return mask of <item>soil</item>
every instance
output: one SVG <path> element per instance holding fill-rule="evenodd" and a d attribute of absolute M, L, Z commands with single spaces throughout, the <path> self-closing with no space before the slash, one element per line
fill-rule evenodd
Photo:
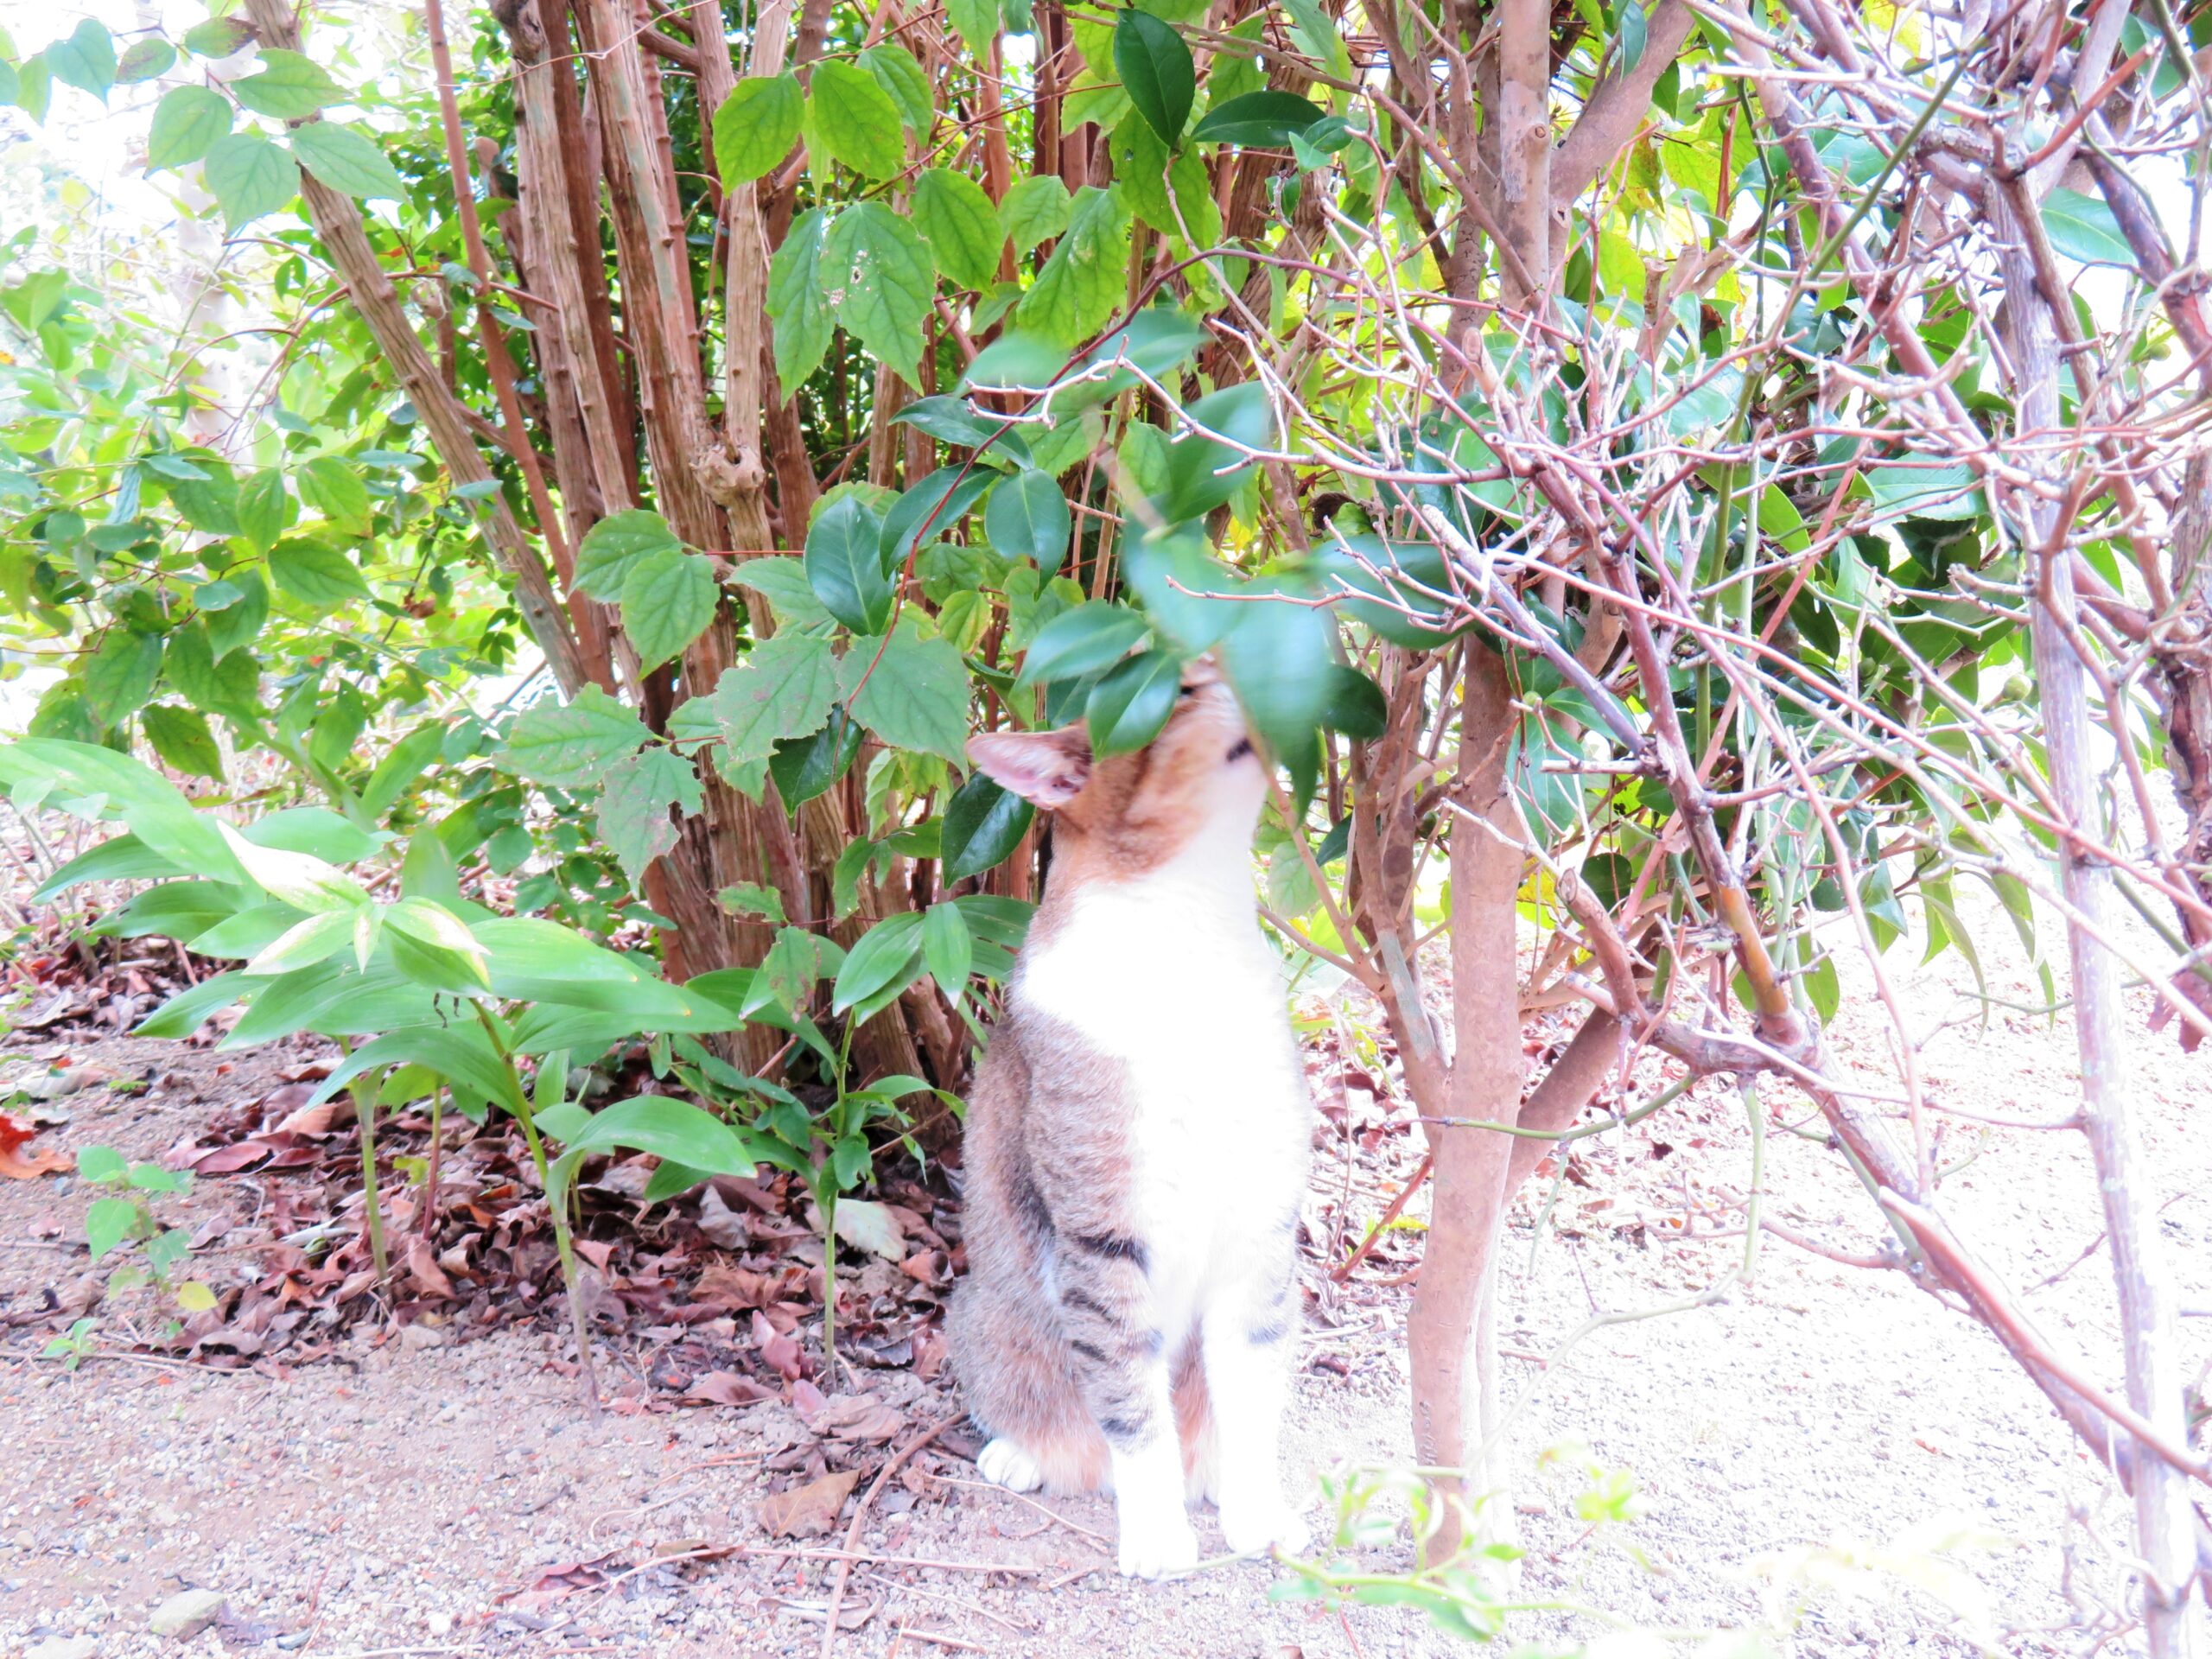
<path fill-rule="evenodd" d="M 225 1374 L 143 1346 L 152 1292 L 101 1293 L 80 1240 L 89 1192 L 71 1176 L 0 1183 L 0 1656 L 636 1653 L 676 1659 L 818 1653 L 846 1527 L 888 1452 L 946 1422 L 867 1503 L 834 1649 L 840 1656 L 1421 1656 L 1465 1651 L 1415 1610 L 1271 1599 L 1287 1574 L 1268 1562 L 1223 1562 L 1168 1586 L 1128 1586 L 1113 1573 L 1107 1501 L 1024 1499 L 979 1485 L 948 1379 L 895 1367 L 745 1405 L 682 1405 L 652 1381 L 655 1337 L 610 1337 L 599 1353 L 607 1411 L 585 1410 L 559 1321 L 358 1320 L 295 1363 L 280 1350 Z M 1762 1237 L 1746 1284 L 1686 1309 L 1744 1262 L 1753 1110 L 1764 1123 L 1765 1213 L 1845 1255 L 1882 1247 L 1872 1205 L 1793 1091 L 1770 1088 L 1754 1109 L 1718 1079 L 1638 1124 L 1580 1141 L 1529 1185 L 1514 1212 L 1499 1328 L 1508 1359 L 1510 1496 L 1490 1506 L 1525 1546 L 1515 1641 L 1654 1653 L 1610 1625 L 1765 1633 L 1772 1650 L 1815 1655 L 2075 1654 L 2108 1636 L 2125 1595 L 2127 1506 L 1993 1338 L 1897 1274 Z M 2045 1122 L 2070 1110 L 2073 1035 L 2063 1019 L 2018 1012 L 2046 1000 L 2030 964 L 1986 957 L 1988 1005 L 1955 954 L 1917 968 L 1910 940 L 1888 959 L 1941 1135 L 1943 1208 L 2058 1346 L 2101 1383 L 2118 1383 L 2115 1319 L 2092 1178 L 2077 1135 L 1980 1126 L 1956 1113 Z M 1373 1097 L 1360 1010 L 1309 1004 L 1318 1103 L 1306 1339 L 1286 1455 L 1297 1479 L 1410 1459 L 1402 1332 L 1426 1192 L 1343 1286 L 1327 1274 L 1414 1170 L 1419 1140 L 1399 1103 Z M 37 1147 L 103 1145 L 157 1160 L 203 1129 L 212 1110 L 269 1092 L 300 1051 L 231 1056 L 119 1037 L 30 1044 L 112 1075 L 56 1101 Z M 2195 1119 L 2212 1094 L 2212 1051 L 2184 1058 L 2167 1034 L 2131 1055 L 2161 1221 L 2187 1309 L 2212 1313 L 2212 1141 Z M 191 1271 L 219 1287 L 256 1274 L 254 1221 L 283 1175 L 207 1178 L 163 1212 L 195 1233 Z M 771 1538 L 763 1501 L 855 1461 L 863 1477 L 824 1536 Z M 1864 969 L 1847 963 L 1836 1046 L 1872 1076 L 1887 1073 L 1889 1033 Z M 156 1636 L 156 1610 L 195 1587 L 221 1594 L 221 1616 L 193 1637 Z M 76 1370 L 40 1351 L 83 1309 L 103 1320 Z M 2212 1318 L 2184 1319 L 2193 1376 L 2212 1358 Z M 1363 1557 L 1384 1571 L 1408 1560 L 1402 1532 Z M 1659 1071 L 1643 1066 L 1625 1096 L 1648 1097 Z M 1531 1024 L 1532 1046 L 1558 1040 L 1549 1015 Z"/>

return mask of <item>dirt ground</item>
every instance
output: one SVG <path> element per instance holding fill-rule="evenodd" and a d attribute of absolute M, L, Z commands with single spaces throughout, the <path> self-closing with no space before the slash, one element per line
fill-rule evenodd
<path fill-rule="evenodd" d="M 785 1402 L 676 1409 L 643 1386 L 643 1351 L 602 1352 L 612 1409 L 588 1416 L 551 1329 L 358 1328 L 323 1362 L 217 1373 L 154 1356 L 93 1357 L 73 1372 L 35 1356 L 89 1292 L 78 1185 L 56 1175 L 0 1185 L 0 1654 L 51 1659 L 291 1651 L 312 1656 L 626 1653 L 677 1659 L 818 1653 L 843 1528 L 800 1545 L 771 1540 L 760 1514 L 773 1468 L 792 1465 L 818 1429 Z M 1605 1636 L 1610 1619 L 1680 1634 L 1766 1631 L 1769 1651 L 1815 1655 L 2086 1654 L 2123 1593 L 2126 1507 L 1993 1339 L 1902 1278 L 1762 1238 L 1750 1284 L 1711 1304 L 1669 1313 L 1745 1259 L 1739 1225 L 1751 1147 L 1746 1103 L 1718 1080 L 1634 1128 L 1585 1140 L 1516 1205 L 1500 1331 L 1508 1357 L 1512 1519 L 1529 1550 L 1517 1582 L 1514 1641 L 1623 1655 L 1689 1650 Z M 1106 1501 L 1031 1502 L 977 1485 L 973 1465 L 932 1446 L 868 1509 L 833 1651 L 840 1655 L 1404 1656 L 1465 1651 L 1412 1611 L 1271 1600 L 1276 1567 L 1226 1562 L 1164 1586 L 1127 1586 L 1112 1572 Z M 1310 1232 L 1309 1320 L 1287 1455 L 1300 1482 L 1357 1462 L 1409 1460 L 1403 1327 L 1418 1231 L 1393 1232 L 1344 1287 L 1329 1282 L 1325 1261 L 1365 1230 L 1414 1164 L 1418 1141 L 1401 1114 L 1322 1066 Z M 2113 1309 L 2087 1158 L 2077 1135 L 1980 1126 L 1942 1113 L 1943 1208 L 2062 1349 L 2104 1383 L 2117 1382 Z M 2068 1112 L 2073 1043 L 2064 1020 L 1981 1007 L 1959 957 L 1918 968 L 1910 941 L 1891 954 L 1932 1106 L 2019 1121 Z M 2161 1220 L 2178 1272 L 2193 1376 L 2212 1354 L 2212 1060 L 2145 1034 L 2132 1057 Z M 267 1087 L 279 1058 L 249 1057 L 223 1077 L 174 1046 L 113 1039 L 71 1057 L 175 1082 L 134 1097 L 95 1086 L 55 1103 L 68 1116 L 39 1142 L 158 1158 L 207 1115 L 206 1096 Z M 1767 1096 L 1767 1213 L 1848 1254 L 1878 1248 L 1870 1202 L 1787 1090 Z M 193 1271 L 225 1274 L 225 1217 L 244 1223 L 273 1177 L 207 1179 L 182 1207 L 202 1239 Z M 897 1370 L 868 1373 L 866 1390 L 914 1426 L 957 1415 L 948 1384 Z M 1837 1046 L 1872 1071 L 1889 1041 L 1863 971 L 1849 967 Z M 156 1609 L 194 1587 L 225 1598 L 218 1622 L 185 1641 L 153 1633 Z M 2044 1000 L 2028 965 L 1986 957 L 1990 995 L 2025 1007 Z M 1592 1529 L 1584 1516 L 1623 1478 L 1634 1484 L 1643 1518 Z M 1555 1363 L 1546 1359 L 1596 1314 L 1638 1315 L 1587 1332 Z"/>

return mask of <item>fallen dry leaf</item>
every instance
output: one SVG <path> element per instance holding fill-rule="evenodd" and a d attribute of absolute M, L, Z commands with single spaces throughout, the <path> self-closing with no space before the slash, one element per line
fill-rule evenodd
<path fill-rule="evenodd" d="M 29 1179 L 72 1168 L 73 1160 L 67 1154 L 57 1150 L 26 1151 L 22 1148 L 37 1133 L 35 1126 L 4 1113 L 0 1113 L 0 1177 L 19 1179 Z"/>
<path fill-rule="evenodd" d="M 827 1476 L 802 1487 L 771 1496 L 762 1503 L 759 1516 L 771 1537 L 820 1537 L 830 1534 L 843 1504 L 860 1478 L 860 1471 L 851 1470 Z"/>
<path fill-rule="evenodd" d="M 733 1407 L 750 1404 L 778 1397 L 773 1390 L 750 1378 L 722 1370 L 701 1375 L 691 1382 L 683 1397 L 688 1400 Z"/>

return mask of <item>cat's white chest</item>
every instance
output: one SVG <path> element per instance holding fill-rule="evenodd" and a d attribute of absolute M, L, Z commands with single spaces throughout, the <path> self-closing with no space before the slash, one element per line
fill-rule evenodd
<path fill-rule="evenodd" d="M 1129 1083 L 1131 1192 L 1138 1227 L 1148 1249 L 1159 1315 L 1171 1332 L 1203 1310 L 1210 1287 L 1235 1274 L 1244 1257 L 1295 1212 L 1303 1188 L 1309 1130 L 1307 1099 L 1287 1021 L 1284 982 L 1278 960 L 1260 936 L 1249 887 L 1236 871 L 1226 880 L 1217 863 L 1194 861 L 1084 893 L 1052 939 L 1025 962 L 1020 993 L 1027 1007 L 1071 1028 L 1089 1047 L 1123 1062 Z"/>

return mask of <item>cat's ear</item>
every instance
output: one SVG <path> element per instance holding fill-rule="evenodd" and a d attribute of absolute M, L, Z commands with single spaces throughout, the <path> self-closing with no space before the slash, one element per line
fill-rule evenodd
<path fill-rule="evenodd" d="M 1062 806 L 1079 794 L 1091 776 L 1092 755 L 1085 728 L 1079 724 L 1052 730 L 1030 733 L 1001 731 L 979 734 L 968 741 L 967 753 L 976 766 L 1008 791 L 1048 810 Z"/>

